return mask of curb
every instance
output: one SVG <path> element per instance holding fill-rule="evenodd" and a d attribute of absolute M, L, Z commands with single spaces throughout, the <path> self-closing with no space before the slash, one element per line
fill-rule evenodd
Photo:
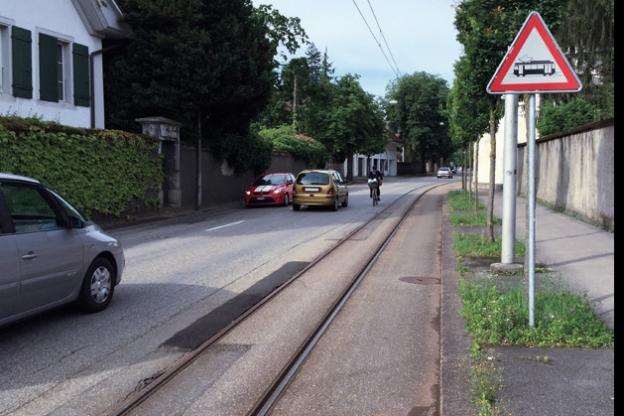
<path fill-rule="evenodd" d="M 458 315 L 462 307 L 458 292 L 458 283 L 461 276 L 456 270 L 456 261 L 452 247 L 452 231 L 449 220 L 448 199 L 445 195 L 442 213 L 441 262 L 441 298 L 440 347 L 440 416 L 474 416 L 477 412 L 471 401 L 470 394 L 471 387 L 469 377 L 469 370 L 471 362 L 469 353 L 471 341 L 466 332 L 463 319 Z"/>

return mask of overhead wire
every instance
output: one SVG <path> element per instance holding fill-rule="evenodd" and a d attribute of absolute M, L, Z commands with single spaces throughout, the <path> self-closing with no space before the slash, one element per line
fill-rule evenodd
<path fill-rule="evenodd" d="M 400 76 L 401 72 L 392 52 L 388 42 L 384 34 L 380 24 L 370 0 L 367 0 L 368 4 L 378 28 L 382 38 L 384 42 L 392 60 L 397 71 Z"/>
<path fill-rule="evenodd" d="M 375 41 L 389 66 L 395 75 L 398 80 L 399 76 L 399 72 L 395 69 L 387 55 L 384 50 L 381 44 L 375 35 L 369 24 L 358 5 L 355 0 L 352 0 L 361 17 L 368 29 L 371 35 Z"/>

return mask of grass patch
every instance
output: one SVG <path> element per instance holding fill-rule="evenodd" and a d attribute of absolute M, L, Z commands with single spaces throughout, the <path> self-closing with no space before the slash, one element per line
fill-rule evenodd
<path fill-rule="evenodd" d="M 471 198 L 469 192 L 460 190 L 457 190 L 448 192 L 448 204 L 451 211 L 474 211 L 474 204 L 475 206 L 474 198 L 475 197 Z M 478 204 L 478 210 L 484 210 L 485 206 L 480 202 Z"/>
<path fill-rule="evenodd" d="M 459 291 L 464 307 L 461 313 L 466 322 L 467 329 L 474 341 L 480 344 L 490 344 L 546 347 L 575 347 L 604 348 L 613 346 L 613 334 L 596 316 L 584 298 L 575 294 L 561 290 L 548 289 L 536 291 L 535 306 L 535 328 L 528 327 L 528 305 L 526 300 L 524 287 L 520 286 L 504 289 L 499 288 L 490 278 L 468 282 L 464 280 L 460 281 Z"/>
<path fill-rule="evenodd" d="M 503 379 L 501 370 L 497 365 L 497 355 L 492 348 L 482 351 L 479 345 L 473 342 L 471 346 L 471 365 L 470 372 L 471 394 L 472 401 L 476 405 L 479 416 L 488 416 L 511 415 L 498 403 L 497 398 L 503 386 Z"/>
<path fill-rule="evenodd" d="M 494 242 L 482 235 L 462 233 L 454 233 L 453 237 L 455 254 L 462 257 L 468 256 L 471 257 L 499 257 L 501 254 L 501 240 L 496 238 Z M 524 243 L 516 240 L 515 251 L 516 256 L 524 256 L 525 251 L 525 247 Z"/>
<path fill-rule="evenodd" d="M 450 223 L 454 226 L 485 226 L 487 222 L 487 213 L 481 211 L 476 214 L 474 212 L 464 211 L 459 212 L 452 212 L 449 216 Z M 496 224 L 501 224 L 501 219 L 494 217 L 493 221 L 495 225 Z"/>

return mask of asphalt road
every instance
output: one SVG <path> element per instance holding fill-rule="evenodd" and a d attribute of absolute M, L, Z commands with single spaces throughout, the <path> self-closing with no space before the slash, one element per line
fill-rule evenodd
<path fill-rule="evenodd" d="M 229 210 L 216 215 L 193 215 L 174 220 L 121 229 L 111 232 L 124 244 L 127 264 L 122 283 L 117 289 L 112 303 L 106 311 L 93 315 L 85 315 L 68 306 L 0 330 L 0 415 L 96 415 L 123 399 L 130 392 L 161 372 L 183 353 L 210 336 L 215 323 L 206 324 L 206 317 L 217 310 L 224 321 L 233 318 L 249 303 L 309 261 L 355 227 L 370 218 L 387 204 L 414 188 L 442 181 L 433 178 L 386 180 L 382 189 L 382 205 L 372 208 L 365 185 L 350 186 L 350 207 L 334 212 L 314 209 L 295 212 L 286 207 Z M 243 297 L 243 302 L 232 302 Z"/>

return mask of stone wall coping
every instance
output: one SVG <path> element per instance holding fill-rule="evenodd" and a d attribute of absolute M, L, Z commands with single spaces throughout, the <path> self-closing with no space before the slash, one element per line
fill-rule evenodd
<path fill-rule="evenodd" d="M 541 143 L 567 137 L 589 131 L 596 130 L 607 127 L 614 126 L 614 117 L 609 119 L 602 120 L 600 121 L 594 122 L 580 126 L 574 129 L 559 133 L 555 133 L 548 135 L 542 137 L 536 140 L 536 143 Z M 524 147 L 528 143 L 519 143 L 517 147 Z"/>

